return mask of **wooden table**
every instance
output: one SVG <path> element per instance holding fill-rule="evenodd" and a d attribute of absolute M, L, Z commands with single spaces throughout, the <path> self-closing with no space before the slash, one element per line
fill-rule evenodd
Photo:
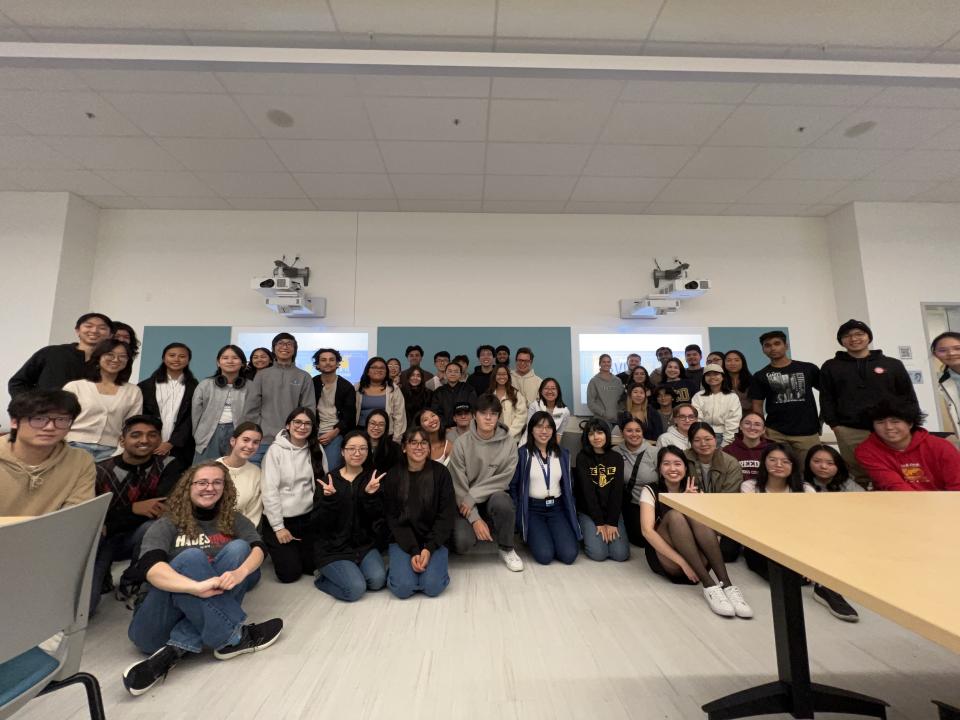
<path fill-rule="evenodd" d="M 32 516 L 0 516 L 0 526 L 11 524 L 22 521 L 31 519 Z"/>
<path fill-rule="evenodd" d="M 702 706 L 710 720 L 717 720 L 786 712 L 798 718 L 813 718 L 815 711 L 869 715 L 884 718 L 886 702 L 863 695 L 810 682 L 800 582 L 804 576 L 955 652 L 960 652 L 960 613 L 956 612 L 958 595 L 956 526 L 960 515 L 960 493 L 939 492 L 889 493 L 747 494 L 662 494 L 663 501 L 668 505 L 769 558 L 770 583 L 779 680 L 727 696 Z"/>

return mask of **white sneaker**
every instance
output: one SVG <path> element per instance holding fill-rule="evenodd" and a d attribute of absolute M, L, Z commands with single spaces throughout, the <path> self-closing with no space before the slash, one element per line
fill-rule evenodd
<path fill-rule="evenodd" d="M 724 591 L 719 585 L 703 588 L 703 593 L 712 611 L 719 615 L 726 617 L 734 617 L 736 614 L 735 609 L 728 599 Z"/>
<path fill-rule="evenodd" d="M 507 551 L 501 549 L 499 552 L 500 556 L 510 571 L 517 572 L 523 571 L 524 567 L 522 560 L 514 549 Z"/>
<path fill-rule="evenodd" d="M 739 587 L 735 585 L 731 585 L 723 588 L 724 593 L 734 610 L 737 617 L 748 619 L 753 618 L 754 614 L 751 607 L 746 602 Z"/>

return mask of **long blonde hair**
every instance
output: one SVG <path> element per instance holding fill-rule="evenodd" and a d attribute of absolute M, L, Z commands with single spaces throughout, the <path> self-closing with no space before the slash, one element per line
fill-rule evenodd
<path fill-rule="evenodd" d="M 197 472 L 201 469 L 215 467 L 222 471 L 224 483 L 223 493 L 218 503 L 219 507 L 216 518 L 217 530 L 224 534 L 231 535 L 234 529 L 234 516 L 236 509 L 237 492 L 227 467 L 219 461 L 209 460 L 193 466 L 183 474 L 167 497 L 167 509 L 165 514 L 178 530 L 195 540 L 201 533 L 194 514 L 194 507 L 191 496 L 192 483 Z"/>

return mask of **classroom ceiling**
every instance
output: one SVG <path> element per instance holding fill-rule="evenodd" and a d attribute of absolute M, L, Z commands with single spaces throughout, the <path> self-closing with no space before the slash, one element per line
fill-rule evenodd
<path fill-rule="evenodd" d="M 823 216 L 852 200 L 960 202 L 960 85 L 883 79 L 725 77 L 652 79 L 621 74 L 547 77 L 517 73 L 395 72 L 388 67 L 349 71 L 151 69 L 121 66 L 14 67 L 0 59 L 0 189 L 71 191 L 104 208 L 574 212 Z M 241 0 L 211 2 L 106 0 L 69 4 L 20 0 L 0 0 L 0 41 L 405 49 L 860 60 L 952 64 L 960 58 L 960 4 L 954 1 L 828 0 L 800 3 L 777 0 L 596 0 L 577 9 L 569 0 L 334 0 L 273 4 Z"/>

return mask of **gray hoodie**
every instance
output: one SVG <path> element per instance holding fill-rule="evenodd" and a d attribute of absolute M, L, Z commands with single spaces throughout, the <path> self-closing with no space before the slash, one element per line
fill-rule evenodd
<path fill-rule="evenodd" d="M 611 380 L 603 379 L 598 372 L 588 383 L 587 394 L 588 408 L 593 416 L 606 420 L 612 426 L 616 425 L 619 409 L 619 404 L 624 392 L 624 385 L 617 376 L 613 375 Z"/>
<path fill-rule="evenodd" d="M 457 438 L 448 467 L 451 472 L 457 503 L 469 505 L 470 509 L 467 519 L 471 524 L 480 518 L 476 505 L 487 500 L 496 491 L 507 491 L 518 461 L 517 444 L 503 425 L 498 424 L 493 437 L 485 441 L 477 432 L 476 423 L 472 420 L 469 431 Z"/>
<path fill-rule="evenodd" d="M 261 426 L 264 438 L 272 438 L 283 429 L 287 416 L 297 407 L 308 407 L 316 411 L 316 398 L 311 377 L 308 373 L 294 366 L 274 365 L 258 371 L 246 394 L 241 421 L 255 422 Z"/>

